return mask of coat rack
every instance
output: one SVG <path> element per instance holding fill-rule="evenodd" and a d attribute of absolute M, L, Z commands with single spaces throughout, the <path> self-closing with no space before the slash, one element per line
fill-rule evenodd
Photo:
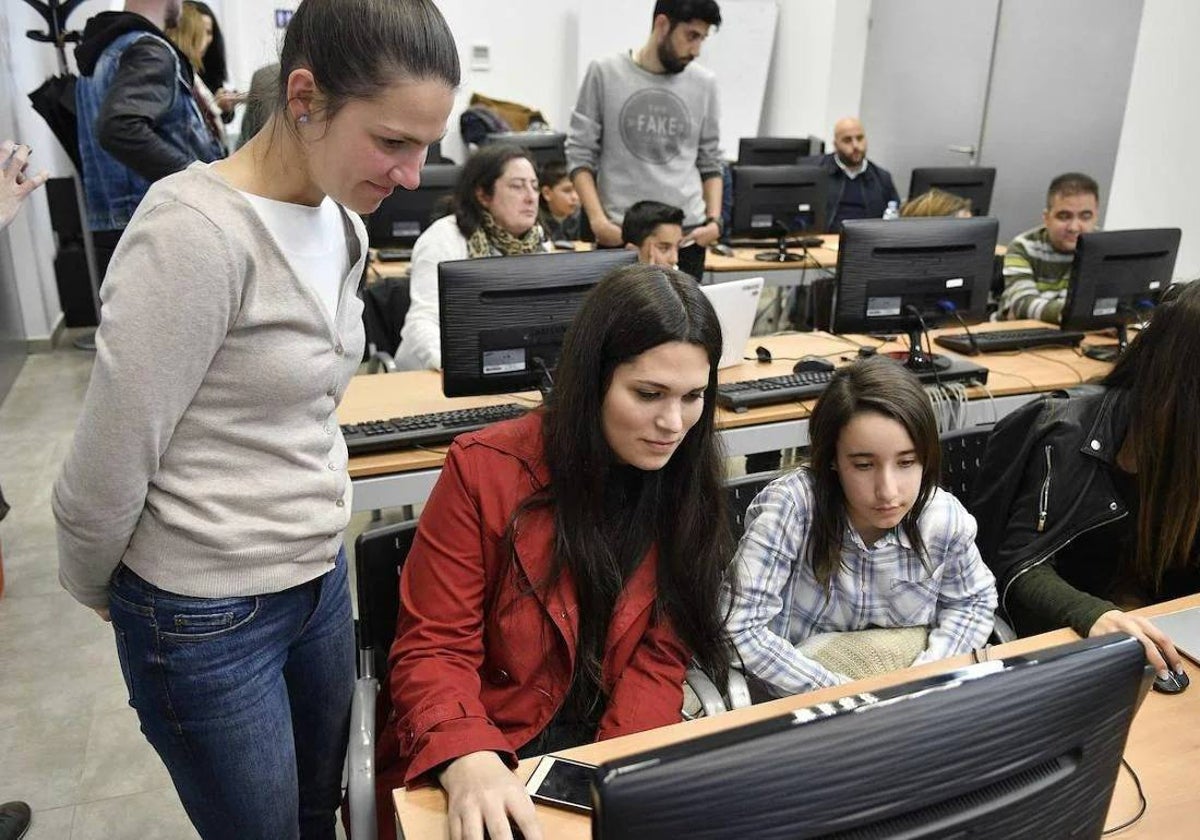
<path fill-rule="evenodd" d="M 24 0 L 28 5 L 35 9 L 45 20 L 48 28 L 48 32 L 27 31 L 27 36 L 36 41 L 54 44 L 58 57 L 60 74 L 66 74 L 68 70 L 65 45 L 69 42 L 78 43 L 81 38 L 80 32 L 66 31 L 66 21 L 83 0 L 48 0 L 44 3 L 37 0 Z"/>

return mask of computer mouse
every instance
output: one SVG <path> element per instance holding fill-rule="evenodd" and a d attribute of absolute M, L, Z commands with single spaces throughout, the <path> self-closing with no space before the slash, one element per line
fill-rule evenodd
<path fill-rule="evenodd" d="M 731 247 L 723 243 L 718 242 L 710 245 L 710 249 L 712 252 L 721 256 L 730 257 L 734 256 L 734 252 Z"/>
<path fill-rule="evenodd" d="M 1179 672 L 1169 671 L 1167 677 L 1156 676 L 1152 686 L 1154 690 L 1167 694 L 1178 694 L 1183 692 L 1190 684 L 1190 680 L 1185 672 L 1181 670 Z"/>
<path fill-rule="evenodd" d="M 797 374 L 811 372 L 822 372 L 834 370 L 835 365 L 826 359 L 818 356 L 807 355 L 799 359 L 795 364 L 792 371 Z"/>

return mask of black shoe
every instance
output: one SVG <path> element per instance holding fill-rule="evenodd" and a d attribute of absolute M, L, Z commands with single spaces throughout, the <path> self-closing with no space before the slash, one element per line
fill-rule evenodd
<path fill-rule="evenodd" d="M 0 840 L 18 840 L 25 835 L 30 824 L 32 813 L 26 802 L 14 801 L 0 805 Z"/>

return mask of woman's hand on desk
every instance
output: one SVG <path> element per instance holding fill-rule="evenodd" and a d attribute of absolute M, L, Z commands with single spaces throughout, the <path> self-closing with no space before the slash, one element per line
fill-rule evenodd
<path fill-rule="evenodd" d="M 490 840 L 513 840 L 509 819 L 519 828 L 526 840 L 543 840 L 533 804 L 523 784 L 494 752 L 486 751 L 468 754 L 452 761 L 440 775 L 439 781 L 448 795 L 448 823 L 451 840 L 483 840 L 485 826 Z"/>
<path fill-rule="evenodd" d="M 1176 671 L 1182 668 L 1182 659 L 1168 636 L 1146 618 L 1126 613 L 1120 610 L 1111 610 L 1102 614 L 1089 631 L 1088 636 L 1093 637 L 1116 632 L 1124 632 L 1137 638 L 1144 646 L 1148 663 L 1162 676 L 1167 670 Z"/>

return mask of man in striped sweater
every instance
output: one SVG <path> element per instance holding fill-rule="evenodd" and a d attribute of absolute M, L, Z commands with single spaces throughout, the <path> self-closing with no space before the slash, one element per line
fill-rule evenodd
<path fill-rule="evenodd" d="M 1079 235 L 1097 230 L 1099 189 L 1095 180 L 1086 174 L 1071 172 L 1056 176 L 1049 186 L 1042 225 L 1018 235 L 1009 245 L 1004 261 L 1004 288 L 1000 302 L 1000 315 L 1003 320 L 1038 319 L 1057 325 L 1060 321 Z"/>

